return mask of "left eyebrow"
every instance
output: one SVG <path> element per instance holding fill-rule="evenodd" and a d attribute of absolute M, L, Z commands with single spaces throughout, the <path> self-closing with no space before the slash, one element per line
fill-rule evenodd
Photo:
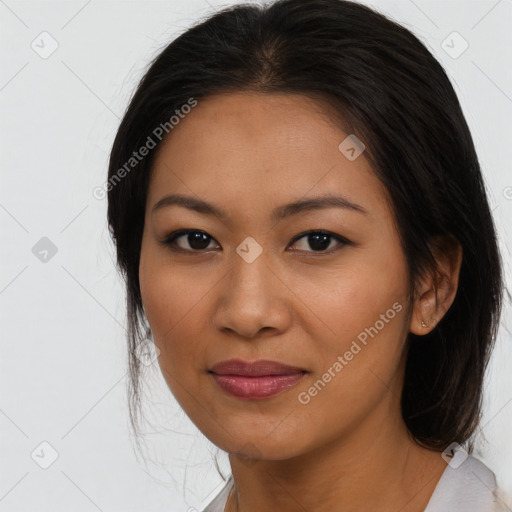
<path fill-rule="evenodd" d="M 280 206 L 274 209 L 271 214 L 271 220 L 276 221 L 304 212 L 330 208 L 339 208 L 348 209 L 363 214 L 367 215 L 368 211 L 361 206 L 341 196 L 327 195 L 320 196 L 297 201 Z M 207 215 L 214 215 L 225 221 L 228 217 L 227 213 L 211 203 L 193 197 L 180 194 L 171 194 L 160 199 L 152 208 L 152 214 L 164 207 L 174 205 L 180 206 Z"/>
<path fill-rule="evenodd" d="M 278 207 L 272 212 L 271 218 L 275 221 L 283 219 L 304 212 L 322 209 L 333 208 L 339 208 L 348 209 L 363 214 L 367 215 L 368 211 L 361 206 L 341 196 L 328 195 L 320 196 L 294 202 Z"/>

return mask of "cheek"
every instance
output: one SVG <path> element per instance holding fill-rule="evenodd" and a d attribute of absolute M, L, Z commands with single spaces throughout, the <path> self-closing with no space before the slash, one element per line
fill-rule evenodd
<path fill-rule="evenodd" d="M 364 251 L 354 254 L 346 264 L 321 273 L 316 276 L 294 277 L 294 288 L 304 298 L 310 310 L 309 316 L 311 320 L 310 325 L 317 325 L 315 339 L 324 340 L 324 344 L 336 351 L 349 348 L 351 341 L 361 333 L 364 340 L 364 333 L 378 322 L 379 337 L 388 337 L 392 344 L 394 339 L 399 340 L 404 320 L 403 316 L 396 315 L 398 309 L 405 311 L 407 296 L 407 278 L 405 262 L 399 253 L 386 257 L 385 253 Z"/>
<path fill-rule="evenodd" d="M 315 376 L 326 382 L 332 393 L 337 394 L 343 392 L 342 400 L 348 404 L 361 399 L 363 395 L 372 395 L 371 389 L 375 386 L 382 388 L 380 382 L 389 383 L 393 378 L 402 356 L 404 344 L 404 327 L 407 323 L 405 296 L 388 290 L 378 295 L 374 293 L 369 297 L 365 292 L 341 294 L 335 297 L 324 296 L 323 315 L 330 331 L 320 327 L 312 335 L 316 341 L 317 363 L 314 368 Z"/>
<path fill-rule="evenodd" d="M 315 353 L 316 364 L 310 378 L 298 389 L 295 398 L 297 403 L 294 417 L 297 423 L 294 433 L 297 444 L 314 445 L 319 441 L 312 432 L 322 432 L 321 439 L 336 439 L 340 434 L 353 431 L 379 408 L 379 403 L 394 403 L 400 394 L 401 375 L 399 370 L 402 359 L 406 304 L 394 293 L 381 293 L 376 299 L 376 290 L 369 296 L 358 287 L 359 292 L 340 294 L 336 302 L 324 296 L 326 321 L 336 335 L 325 335 L 325 329 L 317 331 Z"/>
<path fill-rule="evenodd" d="M 386 391 L 395 377 L 402 358 L 407 324 L 407 278 L 405 262 L 400 254 L 368 253 L 358 261 L 323 278 L 321 282 L 303 281 L 302 285 L 306 296 L 310 293 L 310 304 L 316 315 L 311 317 L 310 330 L 311 338 L 316 340 L 317 363 L 313 378 L 307 384 L 313 388 L 302 387 L 300 391 L 306 392 L 305 401 L 311 398 L 310 409 L 329 409 L 334 402 L 340 406 L 337 421 L 349 421 L 349 410 L 355 415 L 363 414 L 374 406 Z M 320 285 L 323 293 L 318 293 Z"/>
<path fill-rule="evenodd" d="M 175 389 L 171 376 L 181 383 L 193 379 L 198 371 L 204 371 L 199 355 L 204 344 L 204 327 L 206 298 L 215 283 L 209 275 L 198 275 L 197 269 L 192 276 L 190 270 L 166 263 L 149 254 L 141 262 L 139 277 L 142 298 L 147 319 L 152 331 L 153 339 L 160 352 L 159 362 L 163 374 L 174 393 Z"/>
<path fill-rule="evenodd" d="M 171 277 L 171 272 L 163 272 L 152 266 L 151 271 L 140 272 L 141 293 L 148 322 L 152 332 L 152 339 L 160 351 L 158 362 L 162 375 L 174 397 L 183 408 L 187 410 L 187 395 L 185 391 L 193 386 L 191 379 L 197 374 L 192 367 L 197 361 L 197 340 L 201 338 L 191 333 L 183 333 L 183 328 L 189 328 L 195 324 L 191 320 L 194 314 L 193 301 L 189 301 L 180 279 Z M 175 292 L 180 289 L 180 293 Z"/>

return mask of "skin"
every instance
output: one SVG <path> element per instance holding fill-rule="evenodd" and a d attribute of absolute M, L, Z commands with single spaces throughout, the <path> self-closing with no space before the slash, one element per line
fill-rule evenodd
<path fill-rule="evenodd" d="M 139 276 L 144 309 L 160 354 L 159 364 L 168 386 L 188 416 L 215 445 L 228 452 L 235 485 L 225 511 L 255 512 L 263 510 L 332 512 L 370 510 L 412 512 L 423 511 L 446 466 L 439 453 L 418 446 L 408 432 L 399 412 L 405 360 L 404 348 L 408 332 L 427 334 L 449 309 L 456 292 L 461 259 L 460 247 L 446 248 L 436 254 L 443 279 L 437 281 L 429 274 L 418 285 L 417 301 L 408 302 L 407 266 L 386 189 L 375 176 L 363 153 L 351 162 L 337 148 L 347 135 L 327 117 L 323 104 L 301 95 L 233 93 L 204 98 L 170 133 L 158 150 L 148 191 Z M 297 385 L 266 400 L 242 400 L 224 393 L 207 371 L 213 364 L 230 358 L 276 360 L 308 371 Z M 380 319 L 396 302 L 403 306 L 331 380 L 306 404 L 298 402 L 299 393 L 307 391 L 350 347 L 359 334 Z M 276 206 L 326 194 L 340 195 L 363 207 L 367 213 L 334 207 L 305 211 L 273 223 L 269 215 Z M 166 195 L 178 193 L 208 201 L 225 212 L 225 219 L 172 205 L 152 211 L 153 206 Z M 177 252 L 159 242 L 178 229 L 202 230 L 209 235 L 203 246 L 189 244 L 186 234 L 176 241 Z M 321 229 L 346 238 L 349 245 L 328 237 L 324 250 L 315 251 L 307 236 L 294 240 L 304 231 Z M 235 250 L 250 235 L 264 250 L 249 264 Z"/>

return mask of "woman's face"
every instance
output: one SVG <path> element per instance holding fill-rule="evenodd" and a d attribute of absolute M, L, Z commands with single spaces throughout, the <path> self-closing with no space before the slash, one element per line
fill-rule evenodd
<path fill-rule="evenodd" d="M 188 416 L 211 441 L 225 451 L 263 459 L 283 460 L 365 432 L 370 438 L 387 420 L 399 418 L 399 397 L 403 379 L 404 345 L 409 328 L 407 266 L 385 190 L 357 146 L 321 112 L 322 105 L 300 95 L 235 93 L 212 96 L 203 100 L 175 126 L 158 151 L 149 188 L 140 264 L 140 284 L 145 312 L 160 354 L 159 364 L 169 387 Z M 211 372 L 215 364 L 234 359 L 245 361 L 271 360 L 294 368 L 278 371 L 270 366 L 254 367 L 267 376 L 242 376 L 240 367 L 225 369 L 223 377 Z M 167 201 L 154 208 L 165 197 L 177 194 L 210 205 L 193 208 Z M 168 245 L 160 243 L 177 230 L 192 230 L 192 236 L 182 234 Z M 315 200 L 309 207 L 285 206 Z M 324 196 L 339 199 L 322 203 Z"/>

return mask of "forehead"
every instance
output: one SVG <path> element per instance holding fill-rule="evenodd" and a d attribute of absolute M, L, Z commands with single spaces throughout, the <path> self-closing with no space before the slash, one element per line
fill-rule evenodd
<path fill-rule="evenodd" d="M 215 95 L 199 100 L 197 106 L 179 121 L 159 147 L 153 167 L 148 196 L 150 206 L 167 193 L 182 193 L 212 200 L 218 204 L 234 204 L 240 202 L 244 210 L 265 208 L 271 210 L 273 205 L 306 197 L 338 192 L 354 202 L 373 203 L 376 208 L 387 208 L 387 194 L 362 152 L 355 160 L 350 160 L 339 147 L 350 135 L 334 123 L 327 104 L 301 95 L 276 93 L 266 94 L 244 92 Z"/>

